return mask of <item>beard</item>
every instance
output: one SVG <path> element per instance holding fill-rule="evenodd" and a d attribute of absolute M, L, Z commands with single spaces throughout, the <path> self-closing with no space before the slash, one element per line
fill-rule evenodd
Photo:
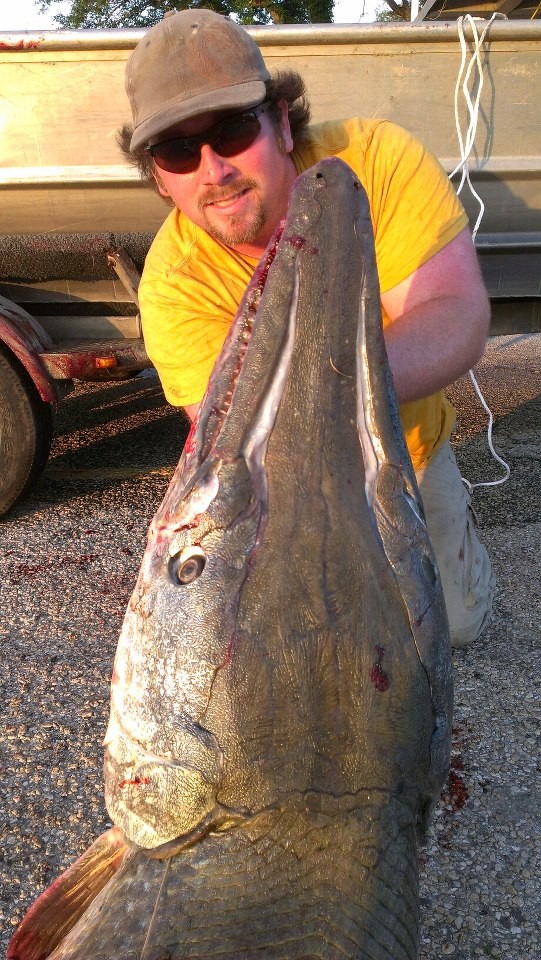
<path fill-rule="evenodd" d="M 204 228 L 211 237 L 227 246 L 233 247 L 237 245 L 254 243 L 265 225 L 267 218 L 265 207 L 256 190 L 257 183 L 249 178 L 241 178 L 231 186 L 209 188 L 199 202 L 199 210 L 205 225 Z M 222 223 L 215 223 L 209 213 L 212 209 L 212 203 L 222 200 L 245 190 L 251 190 L 253 199 L 252 209 L 247 213 L 238 216 L 232 215 Z"/>

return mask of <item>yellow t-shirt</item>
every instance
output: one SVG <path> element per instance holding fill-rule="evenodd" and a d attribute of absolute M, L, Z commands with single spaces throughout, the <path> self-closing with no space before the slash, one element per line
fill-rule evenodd
<path fill-rule="evenodd" d="M 182 407 L 201 401 L 211 372 L 257 261 L 238 253 L 211 237 L 175 208 L 158 231 L 148 254 L 138 294 L 146 349 L 157 370 L 168 402 Z M 441 249 L 467 225 L 467 217 L 446 176 L 435 158 L 405 130 L 388 121 L 355 119 L 311 125 L 291 155 L 298 174 L 327 156 L 338 156 L 350 165 L 367 191 L 371 211 L 381 292 L 387 291 L 406 278 Z M 414 468 L 421 466 L 450 435 L 455 418 L 452 408 L 441 391 L 429 397 L 401 405 L 400 414 Z M 391 321 L 384 313 L 384 327 Z"/>

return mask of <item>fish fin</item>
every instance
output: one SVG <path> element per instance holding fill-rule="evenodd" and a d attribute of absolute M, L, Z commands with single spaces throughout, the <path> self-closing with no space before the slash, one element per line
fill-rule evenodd
<path fill-rule="evenodd" d="M 123 833 L 119 828 L 113 827 L 104 833 L 63 873 L 42 893 L 28 911 L 8 944 L 7 960 L 46 960 L 119 868 L 128 849 Z"/>

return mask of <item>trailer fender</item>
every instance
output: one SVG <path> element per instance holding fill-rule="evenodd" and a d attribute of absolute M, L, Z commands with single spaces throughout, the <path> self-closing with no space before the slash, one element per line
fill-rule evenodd
<path fill-rule="evenodd" d="M 54 344 L 49 335 L 34 317 L 17 304 L 0 295 L 0 340 L 20 362 L 32 380 L 41 399 L 45 402 L 55 405 L 61 399 L 65 392 L 47 372 L 39 356 L 43 351 L 51 348 Z"/>

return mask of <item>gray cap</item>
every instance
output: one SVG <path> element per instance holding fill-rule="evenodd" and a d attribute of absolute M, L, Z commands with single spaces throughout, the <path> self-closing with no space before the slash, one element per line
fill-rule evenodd
<path fill-rule="evenodd" d="M 151 138 L 179 122 L 209 111 L 250 108 L 265 99 L 265 83 L 270 77 L 259 48 L 243 27 L 215 12 L 205 9 L 189 9 L 167 16 L 147 32 L 129 57 L 126 68 L 126 91 L 132 107 L 134 130 L 130 146 L 132 150 L 148 142 Z"/>

